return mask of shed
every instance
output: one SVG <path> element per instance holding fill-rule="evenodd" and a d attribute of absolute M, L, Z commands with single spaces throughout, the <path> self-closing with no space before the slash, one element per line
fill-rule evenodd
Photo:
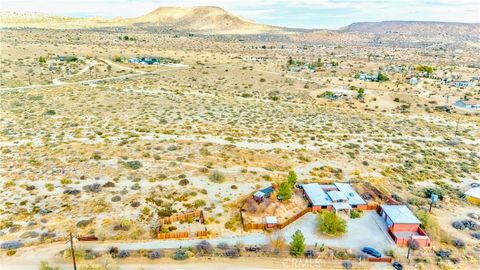
<path fill-rule="evenodd" d="M 271 186 L 257 191 L 253 194 L 253 198 L 258 202 L 260 202 L 264 200 L 262 199 L 269 198 L 273 192 L 273 187 Z"/>
<path fill-rule="evenodd" d="M 468 190 L 464 193 L 466 197 L 466 200 L 473 204 L 480 205 L 480 187 L 475 187 Z"/>
<path fill-rule="evenodd" d="M 402 230 L 405 229 L 413 229 L 418 227 L 421 223 L 418 219 L 410 210 L 406 205 L 381 205 L 381 214 L 382 218 L 386 221 L 387 227 L 391 227 L 395 230 L 396 229 Z"/>
<path fill-rule="evenodd" d="M 381 205 L 380 215 L 385 221 L 388 228 L 388 233 L 393 239 L 396 244 L 400 246 L 406 246 L 409 240 L 414 240 L 418 242 L 420 246 L 425 247 L 431 247 L 431 240 L 426 234 L 420 227 L 421 222 L 415 216 L 406 205 Z"/>
<path fill-rule="evenodd" d="M 275 216 L 266 216 L 265 218 L 266 228 L 272 228 L 276 227 L 278 223 L 277 221 L 277 217 Z"/>

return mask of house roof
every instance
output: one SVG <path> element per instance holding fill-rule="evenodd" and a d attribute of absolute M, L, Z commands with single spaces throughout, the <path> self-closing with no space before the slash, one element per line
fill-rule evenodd
<path fill-rule="evenodd" d="M 410 210 L 406 205 L 381 205 L 381 207 L 386 214 L 392 221 L 393 223 L 402 224 L 419 224 L 421 223 L 418 219 Z"/>
<path fill-rule="evenodd" d="M 262 197 L 270 195 L 273 191 L 273 187 L 271 186 L 266 188 L 265 188 L 261 190 L 256 191 L 253 195 L 255 197 Z"/>
<path fill-rule="evenodd" d="M 480 187 L 475 187 L 470 189 L 465 192 L 465 195 L 476 198 L 480 199 Z"/>
<path fill-rule="evenodd" d="M 365 200 L 356 192 L 350 184 L 342 183 L 334 183 L 334 184 L 340 192 L 344 194 L 347 198 L 347 202 L 351 205 L 359 205 L 366 204 Z"/>
<path fill-rule="evenodd" d="M 303 184 L 302 186 L 310 201 L 314 206 L 321 206 L 332 205 L 332 202 L 325 192 L 323 190 L 319 184 L 315 183 L 312 183 L 308 184 Z"/>
<path fill-rule="evenodd" d="M 333 201 L 344 201 L 346 202 L 348 200 L 346 195 L 343 193 L 339 191 L 334 190 L 332 191 L 328 191 L 327 194 L 331 199 Z"/>
<path fill-rule="evenodd" d="M 333 208 L 334 206 L 335 210 L 341 210 L 352 209 L 352 207 L 347 203 L 341 202 L 339 203 L 333 203 Z"/>
<path fill-rule="evenodd" d="M 275 216 L 266 216 L 265 219 L 267 224 L 277 224 L 277 217 Z"/>
<path fill-rule="evenodd" d="M 265 193 L 261 191 L 257 191 L 252 195 L 255 197 L 261 197 L 265 196 Z"/>
<path fill-rule="evenodd" d="M 266 188 L 265 188 L 261 190 L 260 191 L 264 193 L 266 195 L 268 195 L 272 193 L 273 191 L 273 187 L 271 186 Z"/>
<path fill-rule="evenodd" d="M 462 100 L 463 103 L 467 105 L 480 105 L 480 101 L 476 100 Z"/>

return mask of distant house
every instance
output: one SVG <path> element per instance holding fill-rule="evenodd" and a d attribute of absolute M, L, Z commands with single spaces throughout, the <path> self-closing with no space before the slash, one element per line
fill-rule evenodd
<path fill-rule="evenodd" d="M 79 59 L 75 56 L 59 56 L 58 55 L 57 60 L 64 62 L 69 62 L 76 61 Z"/>
<path fill-rule="evenodd" d="M 379 77 L 378 74 L 374 75 L 372 75 L 364 73 L 360 73 L 358 76 L 359 79 L 363 81 L 378 81 Z"/>
<path fill-rule="evenodd" d="M 415 85 L 418 84 L 418 78 L 417 77 L 414 77 L 410 78 L 408 83 L 411 85 Z"/>
<path fill-rule="evenodd" d="M 455 82 L 455 86 L 458 87 L 465 87 L 473 86 L 477 85 L 473 82 L 467 81 L 458 81 L 460 82 Z"/>
<path fill-rule="evenodd" d="M 478 205 L 480 205 L 480 187 L 474 187 L 465 192 L 466 200 L 473 204 Z"/>
<path fill-rule="evenodd" d="M 271 186 L 266 188 L 265 188 L 261 190 L 256 191 L 253 195 L 254 200 L 258 202 L 258 203 L 263 201 L 265 199 L 270 197 L 273 192 L 273 187 Z"/>
<path fill-rule="evenodd" d="M 418 242 L 420 246 L 425 247 L 431 247 L 431 240 L 426 234 L 420 227 L 421 222 L 418 219 L 410 210 L 406 205 L 381 205 L 380 212 L 382 219 L 384 219 L 388 228 L 388 233 L 393 239 L 396 244 L 400 246 L 407 246 L 409 240 L 414 240 Z"/>
<path fill-rule="evenodd" d="M 480 109 L 480 101 L 478 100 L 458 100 L 454 105 L 459 108 L 463 109 L 476 110 Z"/>
<path fill-rule="evenodd" d="M 301 186 L 304 192 L 305 197 L 309 200 L 312 211 L 327 210 L 333 210 L 335 211 L 344 210 L 348 212 L 352 209 L 358 209 L 367 210 L 367 204 L 361 197 L 352 187 L 350 184 L 340 183 L 335 183 L 331 185 L 321 185 L 317 183 L 311 183 L 309 184 L 302 184 Z"/>

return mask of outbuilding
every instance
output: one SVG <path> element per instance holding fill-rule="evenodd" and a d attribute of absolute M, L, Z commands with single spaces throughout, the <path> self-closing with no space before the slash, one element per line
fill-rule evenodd
<path fill-rule="evenodd" d="M 265 188 L 261 190 L 256 191 L 253 195 L 254 200 L 258 202 L 259 203 L 263 201 L 265 199 L 270 197 L 273 192 L 273 187 L 271 186 L 266 188 Z"/>
<path fill-rule="evenodd" d="M 406 205 L 381 205 L 380 212 L 381 217 L 385 220 L 388 230 L 389 235 L 391 236 L 397 245 L 402 246 L 407 246 L 409 240 L 415 240 L 420 246 L 425 247 L 431 247 L 431 242 L 429 238 L 426 234 L 420 227 L 421 222 L 410 210 Z"/>
<path fill-rule="evenodd" d="M 472 110 L 480 110 L 480 101 L 478 100 L 458 100 L 454 105 L 458 108 Z"/>
<path fill-rule="evenodd" d="M 480 205 L 480 187 L 475 187 L 466 191 L 465 194 L 466 200 L 471 203 L 476 205 Z"/>
<path fill-rule="evenodd" d="M 267 225 L 265 225 L 267 229 L 271 229 L 276 227 L 278 223 L 277 218 L 276 216 L 266 216 L 265 219 L 265 224 Z"/>

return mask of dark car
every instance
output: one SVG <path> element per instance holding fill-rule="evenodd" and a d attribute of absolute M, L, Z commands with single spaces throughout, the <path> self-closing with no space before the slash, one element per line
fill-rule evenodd
<path fill-rule="evenodd" d="M 382 256 L 380 252 L 370 247 L 365 247 L 362 249 L 362 253 L 363 252 L 374 257 L 379 258 Z"/>
<path fill-rule="evenodd" d="M 304 252 L 305 257 L 310 257 L 312 258 L 316 256 L 316 254 L 315 250 L 308 250 Z"/>
<path fill-rule="evenodd" d="M 391 265 L 397 270 L 403 270 L 403 268 L 402 264 L 398 263 L 400 262 L 395 262 Z"/>
<path fill-rule="evenodd" d="M 251 252 L 257 252 L 261 250 L 261 248 L 256 246 L 248 246 L 250 247 L 246 247 L 245 250 Z"/>

